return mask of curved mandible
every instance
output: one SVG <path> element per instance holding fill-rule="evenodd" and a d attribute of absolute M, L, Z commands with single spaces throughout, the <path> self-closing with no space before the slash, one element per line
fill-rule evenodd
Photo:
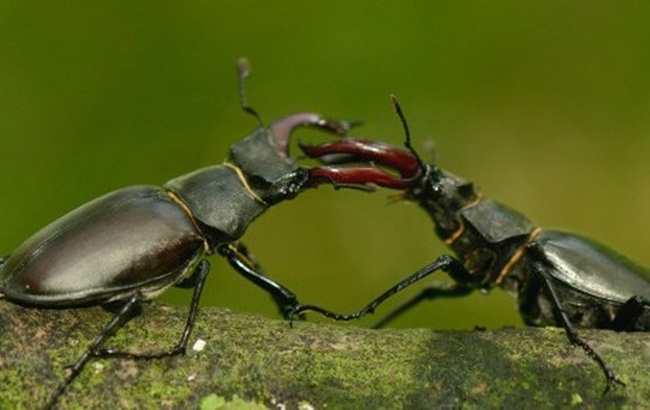
<path fill-rule="evenodd" d="M 285 117 L 270 124 L 269 128 L 271 136 L 271 141 L 275 151 L 282 155 L 289 156 L 289 150 L 290 136 L 295 129 L 301 127 L 309 127 L 340 136 L 344 136 L 351 128 L 360 124 L 360 121 L 338 120 L 332 120 L 324 118 L 319 114 L 315 113 L 297 113 Z"/>
<path fill-rule="evenodd" d="M 329 166 L 310 168 L 310 182 L 315 185 L 326 183 L 331 183 L 335 185 L 355 185 L 378 186 L 396 189 L 408 189 L 420 174 L 421 166 L 418 158 L 409 151 L 381 142 L 357 138 L 346 138 L 339 140 L 317 145 L 298 144 L 307 156 L 318 159 Z M 390 168 L 398 172 L 398 177 L 380 168 L 376 164 Z M 371 165 L 335 166 L 332 164 L 357 164 L 360 163 L 367 163 Z"/>
<path fill-rule="evenodd" d="M 291 133 L 298 127 L 313 127 L 336 135 L 343 136 L 354 126 L 360 125 L 361 121 L 332 120 L 324 118 L 319 114 L 307 112 L 305 113 L 298 113 L 289 115 L 271 123 L 268 129 L 270 132 L 270 141 L 274 150 L 283 157 L 289 157 L 289 146 Z M 247 58 L 243 57 L 237 61 L 237 67 L 239 82 L 239 90 L 240 104 L 243 111 L 253 116 L 257 121 L 261 129 L 267 129 L 258 111 L 248 104 L 246 93 L 246 82 L 251 75 L 252 70 Z"/>

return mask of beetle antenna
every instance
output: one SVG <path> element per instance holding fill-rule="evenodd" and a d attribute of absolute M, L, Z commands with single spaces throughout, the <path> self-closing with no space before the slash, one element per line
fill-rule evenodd
<path fill-rule="evenodd" d="M 237 61 L 237 70 L 238 72 L 239 84 L 240 104 L 243 111 L 253 116 L 257 121 L 261 127 L 265 127 L 264 123 L 259 113 L 248 104 L 246 96 L 246 92 L 245 88 L 246 80 L 250 77 L 251 73 L 251 68 L 247 58 L 243 57 Z"/>
<path fill-rule="evenodd" d="M 394 108 L 403 126 L 405 137 L 404 145 L 415 157 L 420 167 L 425 174 L 426 172 L 426 166 L 417 152 L 413 147 L 411 143 L 411 136 L 407 121 L 400 104 L 396 96 L 391 93 L 390 98 Z"/>

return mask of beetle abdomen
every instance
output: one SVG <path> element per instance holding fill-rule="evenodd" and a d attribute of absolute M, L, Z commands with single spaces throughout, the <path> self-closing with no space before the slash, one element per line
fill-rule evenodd
<path fill-rule="evenodd" d="M 82 305 L 120 299 L 138 289 L 146 297 L 148 293 L 155 293 L 179 281 L 202 252 L 203 240 L 188 214 L 160 188 L 152 186 L 136 186 L 115 191 L 90 202 L 53 222 L 24 242 L 0 267 L 0 290 L 6 297 L 19 303 L 58 306 Z"/>

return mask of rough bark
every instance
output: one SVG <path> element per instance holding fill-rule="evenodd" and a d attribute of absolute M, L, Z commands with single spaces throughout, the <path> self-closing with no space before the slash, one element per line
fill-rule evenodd
<path fill-rule="evenodd" d="M 376 330 L 301 322 L 290 328 L 286 322 L 230 312 L 216 308 L 201 308 L 190 344 L 200 338 L 208 343 L 202 351 L 191 350 L 184 356 L 148 361 L 117 359 L 91 361 L 60 401 L 60 408 L 198 408 L 263 408 L 267 407 L 312 408 L 522 408 L 567 407 L 581 403 L 589 408 L 641 408 L 650 404 L 650 335 L 589 330 L 581 333 L 628 386 L 617 386 L 603 397 L 605 379 L 599 368 L 581 349 L 571 347 L 561 329 L 526 328 L 483 331 L 434 331 L 426 329 Z M 54 310 L 25 309 L 2 301 L 0 305 L 0 408 L 37 408 L 44 404 L 62 380 L 66 366 L 75 360 L 110 319 L 111 314 L 100 309 Z M 109 341 L 109 346 L 132 351 L 167 350 L 176 343 L 184 325 L 186 310 L 153 303 L 145 306 L 143 314 L 131 322 Z"/>

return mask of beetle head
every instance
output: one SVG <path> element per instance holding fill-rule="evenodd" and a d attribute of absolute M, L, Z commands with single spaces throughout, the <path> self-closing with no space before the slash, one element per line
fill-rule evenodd
<path fill-rule="evenodd" d="M 250 77 L 251 69 L 247 59 L 241 58 L 237 63 L 239 82 L 240 102 L 242 110 L 251 115 L 257 120 L 259 126 L 252 134 L 233 145 L 229 154 L 228 162 L 242 172 L 244 178 L 258 197 L 267 204 L 271 204 L 294 197 L 307 186 L 308 178 L 307 168 L 300 166 L 290 155 L 289 150 L 291 135 L 296 128 L 303 127 L 310 127 L 315 128 L 338 135 L 343 135 L 353 126 L 358 123 L 353 121 L 335 121 L 326 119 L 315 113 L 301 113 L 293 114 L 275 121 L 266 127 L 259 113 L 248 104 L 245 90 L 246 80 Z"/>

